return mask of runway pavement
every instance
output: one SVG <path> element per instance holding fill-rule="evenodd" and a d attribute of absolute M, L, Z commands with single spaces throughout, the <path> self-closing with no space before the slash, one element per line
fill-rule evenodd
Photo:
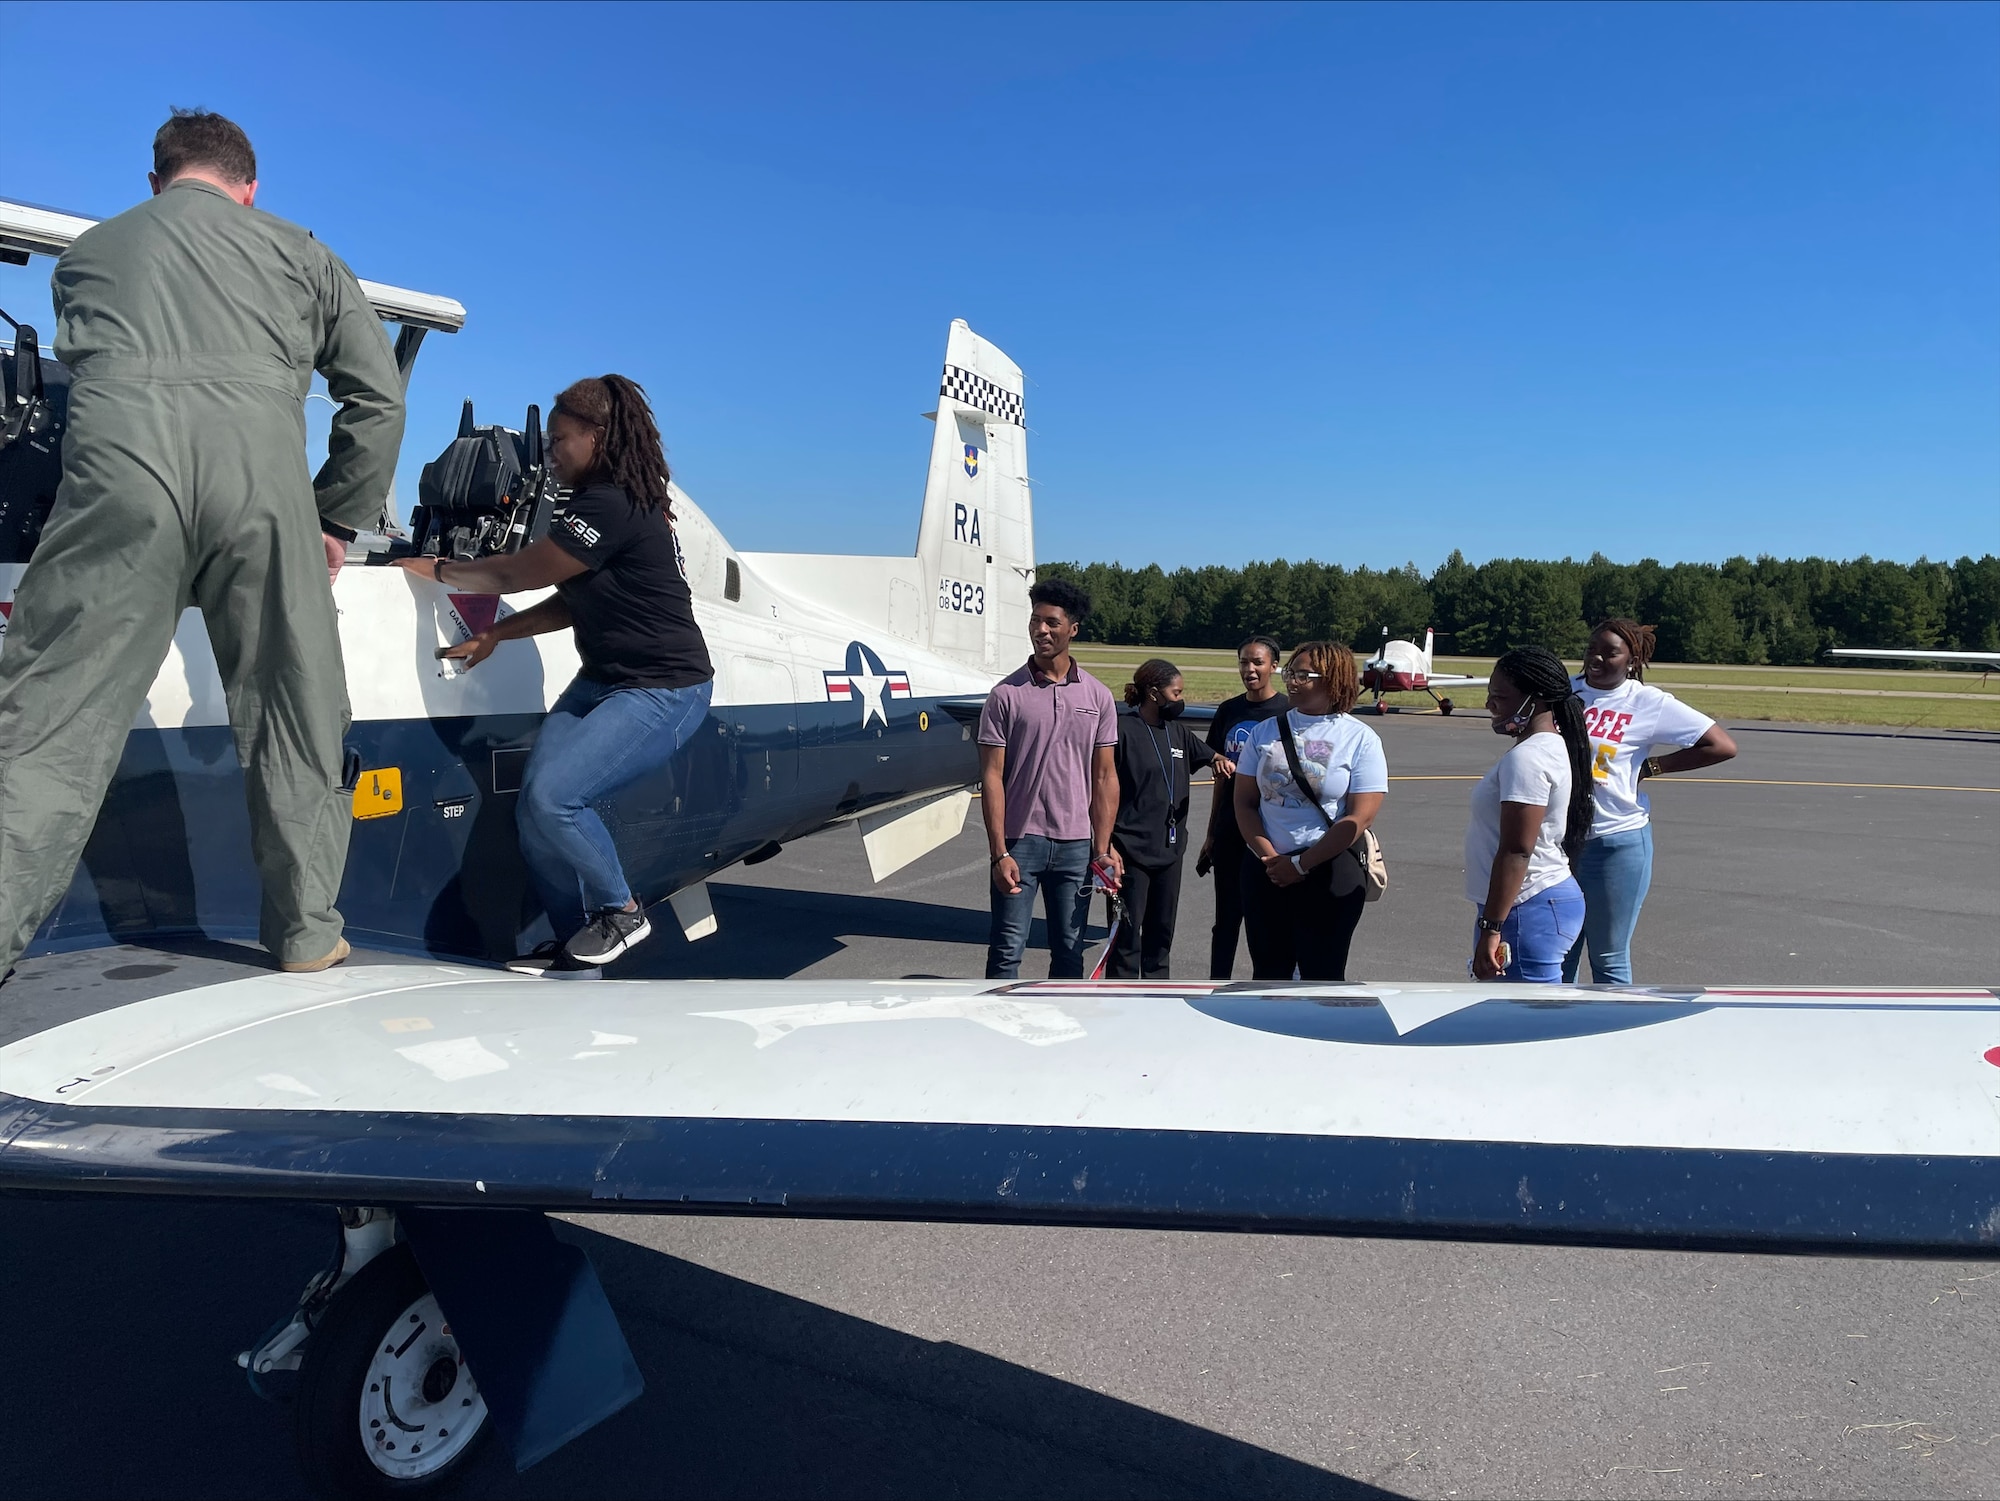
<path fill-rule="evenodd" d="M 521 1478 L 490 1455 L 475 1484 L 494 1496 L 564 1495 L 1969 1496 L 2000 1495 L 2000 1263 L 1728 1255 L 1205 1234 L 608 1217 L 579 1222 L 649 1379 L 642 1402 Z M 1736 763 L 1655 786 L 1658 870 L 1635 952 L 1641 982 L 2000 983 L 2000 737 L 1741 725 Z M 0 1494 L 277 1495 L 298 1492 L 283 1417 L 251 1397 L 229 1359 L 286 1307 L 325 1252 L 326 1219 L 305 1209 L 101 1200 L 0 1200 L 0 1248 L 11 1381 Z M 983 965 L 986 862 L 975 811 L 964 836 L 874 888 L 852 830 L 829 831 L 713 885 L 722 932 L 696 946 L 664 933 L 624 968 L 647 975 L 970 975 Z M 1359 978 L 1459 978 L 1470 936 L 1458 853 L 1470 783 L 1500 749 L 1480 718 L 1393 717 L 1382 724 L 1395 780 L 1381 825 L 1393 886 L 1364 919 L 1350 973 Z M 253 955 L 228 944 L 40 958 L 0 993 L 0 1038 L 166 989 L 241 974 Z M 1210 888 L 1188 881 L 1175 973 L 1205 974 Z"/>

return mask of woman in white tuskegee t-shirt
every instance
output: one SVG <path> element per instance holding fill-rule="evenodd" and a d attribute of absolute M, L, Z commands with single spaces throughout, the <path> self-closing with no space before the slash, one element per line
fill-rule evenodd
<path fill-rule="evenodd" d="M 1582 673 L 1572 681 L 1581 699 L 1593 753 L 1591 768 L 1594 814 L 1589 838 L 1573 867 L 1586 901 L 1585 928 L 1563 961 L 1563 980 L 1576 981 L 1587 950 L 1595 983 L 1632 984 L 1630 944 L 1650 882 L 1653 854 L 1650 803 L 1639 784 L 1650 777 L 1718 764 L 1737 755 L 1735 740 L 1709 717 L 1642 679 L 1654 651 L 1655 628 L 1616 616 L 1600 623 L 1592 632 Z M 1654 746 L 1678 747 L 1668 755 L 1653 757 Z"/>

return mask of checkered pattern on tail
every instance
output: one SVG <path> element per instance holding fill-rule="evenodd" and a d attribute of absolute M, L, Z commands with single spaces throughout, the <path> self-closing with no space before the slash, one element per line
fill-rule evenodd
<path fill-rule="evenodd" d="M 988 413 L 1006 423 L 1024 427 L 1024 405 L 1022 395 L 1004 388 L 976 373 L 948 363 L 944 367 L 940 391 L 941 395 Z"/>

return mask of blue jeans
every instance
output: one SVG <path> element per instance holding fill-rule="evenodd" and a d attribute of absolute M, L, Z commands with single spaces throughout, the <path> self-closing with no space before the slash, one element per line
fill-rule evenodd
<path fill-rule="evenodd" d="M 1503 925 L 1501 936 L 1512 952 L 1504 977 L 1508 981 L 1535 983 L 1557 983 L 1562 977 L 1563 958 L 1582 930 L 1585 916 L 1585 898 L 1573 877 L 1513 905 Z M 1480 915 L 1484 916 L 1484 903 L 1477 904 Z"/>
<path fill-rule="evenodd" d="M 1077 979 L 1083 976 L 1084 932 L 1089 906 L 1089 839 L 1055 840 L 1040 835 L 1027 835 L 1008 841 L 1007 850 L 1019 866 L 1021 891 L 1016 895 L 1007 895 L 989 881 L 991 920 L 986 978 L 1016 979 L 1029 936 L 1037 888 L 1042 896 L 1050 950 L 1050 979 Z"/>
<path fill-rule="evenodd" d="M 1653 856 L 1652 829 L 1650 825 L 1588 840 L 1572 869 L 1587 904 L 1582 936 L 1573 944 L 1563 962 L 1563 980 L 1572 983 L 1578 978 L 1583 954 L 1588 950 L 1594 983 L 1631 984 L 1630 943 L 1650 884 Z"/>
<path fill-rule="evenodd" d="M 632 899 L 612 838 L 593 805 L 667 763 L 706 719 L 713 683 L 672 690 L 617 686 L 577 677 L 549 711 L 525 769 L 516 812 L 519 845 L 558 942 L 580 931 L 590 912 L 623 907 Z"/>

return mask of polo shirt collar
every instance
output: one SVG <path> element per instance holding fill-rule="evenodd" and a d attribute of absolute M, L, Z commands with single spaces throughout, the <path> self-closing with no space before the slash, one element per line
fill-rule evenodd
<path fill-rule="evenodd" d="M 1076 684 L 1079 680 L 1079 667 L 1073 655 L 1068 674 L 1060 679 L 1051 678 L 1042 672 L 1036 664 L 1035 660 L 1031 655 L 1026 664 L 1032 682 L 1039 686 L 1054 685 L 1058 684 L 1065 685 Z"/>

